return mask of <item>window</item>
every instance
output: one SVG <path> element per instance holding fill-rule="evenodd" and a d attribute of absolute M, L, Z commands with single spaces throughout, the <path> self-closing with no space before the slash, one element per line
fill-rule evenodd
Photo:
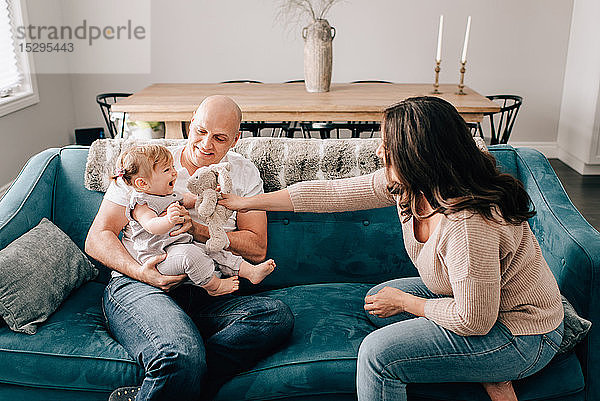
<path fill-rule="evenodd" d="M 15 35 L 16 26 L 26 26 L 25 0 L 0 0 L 0 117 L 39 102 L 36 83 L 33 77 L 33 64 L 31 56 L 25 52 L 18 51 Z"/>

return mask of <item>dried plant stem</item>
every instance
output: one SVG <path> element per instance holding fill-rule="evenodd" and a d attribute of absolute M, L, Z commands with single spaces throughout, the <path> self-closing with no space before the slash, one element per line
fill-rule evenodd
<path fill-rule="evenodd" d="M 319 16 L 319 19 L 323 19 L 324 17 L 332 6 L 337 3 L 341 1 L 342 0 L 328 0 Z"/>
<path fill-rule="evenodd" d="M 316 15 L 311 3 L 309 0 L 301 0 L 301 3 L 303 3 L 304 7 L 309 11 L 311 16 L 313 20 L 316 20 Z"/>
<path fill-rule="evenodd" d="M 281 0 L 279 11 L 279 15 L 292 19 L 303 14 L 308 16 L 313 22 L 324 18 L 333 5 L 344 0 Z"/>

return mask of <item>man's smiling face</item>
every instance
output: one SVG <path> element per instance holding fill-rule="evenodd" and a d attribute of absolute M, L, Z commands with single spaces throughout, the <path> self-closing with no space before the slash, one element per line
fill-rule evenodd
<path fill-rule="evenodd" d="M 218 97 L 211 97 L 204 101 L 195 113 L 189 128 L 188 142 L 186 146 L 188 160 L 197 167 L 206 166 L 220 162 L 231 147 L 235 145 L 239 136 L 240 114 L 236 104 L 230 98 Z"/>

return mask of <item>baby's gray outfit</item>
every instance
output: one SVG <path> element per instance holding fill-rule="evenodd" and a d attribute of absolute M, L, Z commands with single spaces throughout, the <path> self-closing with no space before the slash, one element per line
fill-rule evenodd
<path fill-rule="evenodd" d="M 159 215 L 165 211 L 170 204 L 183 199 L 181 194 L 175 193 L 165 196 L 152 195 L 136 191 L 133 191 L 126 213 L 131 230 L 131 238 L 132 246 L 126 247 L 130 254 L 142 265 L 148 258 L 167 252 L 167 258 L 156 266 L 160 273 L 167 275 L 187 274 L 190 279 L 197 285 L 205 285 L 215 274 L 215 270 L 219 271 L 225 276 L 231 276 L 238 275 L 242 257 L 234 255 L 230 252 L 223 250 L 209 255 L 204 244 L 194 241 L 192 234 L 184 233 L 174 236 L 167 234 L 152 234 L 146 231 L 132 216 L 132 212 L 137 204 L 145 204 Z M 178 229 L 181 225 L 177 225 L 171 231 Z"/>

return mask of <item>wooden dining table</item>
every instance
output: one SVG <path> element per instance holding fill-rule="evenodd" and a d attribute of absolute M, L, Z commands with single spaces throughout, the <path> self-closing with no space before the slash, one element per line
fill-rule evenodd
<path fill-rule="evenodd" d="M 457 94 L 457 85 L 442 83 L 439 87 L 440 94 L 432 95 L 433 86 L 428 84 L 380 83 L 333 83 L 329 92 L 319 93 L 310 93 L 305 90 L 304 83 L 299 83 L 189 83 L 175 84 L 159 83 L 151 85 L 112 105 L 112 112 L 127 113 L 131 121 L 165 121 L 165 138 L 182 138 L 182 123 L 190 121 L 195 110 L 206 97 L 217 94 L 230 96 L 241 108 L 243 121 L 381 121 L 383 110 L 390 105 L 410 97 L 419 96 L 437 96 L 452 103 L 467 122 L 481 122 L 485 113 L 499 111 L 499 106 L 470 88 L 464 87 L 464 95 Z"/>

